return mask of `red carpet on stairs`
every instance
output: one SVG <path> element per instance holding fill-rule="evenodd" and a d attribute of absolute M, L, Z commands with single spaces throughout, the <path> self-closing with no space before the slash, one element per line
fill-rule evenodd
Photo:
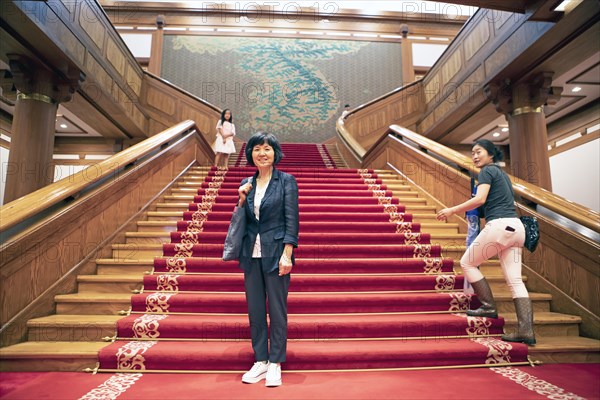
<path fill-rule="evenodd" d="M 384 185 L 373 171 L 331 168 L 329 154 L 315 145 L 284 145 L 285 156 L 279 168 L 295 176 L 299 184 L 300 226 L 299 247 L 296 251 L 297 263 L 293 270 L 288 303 L 289 325 L 288 357 L 283 370 L 350 370 L 492 365 L 527 362 L 527 345 L 499 341 L 504 322 L 502 318 L 494 319 L 467 317 L 465 311 L 479 302 L 462 292 L 463 278 L 453 273 L 453 260 L 443 257 L 442 246 L 431 244 L 431 237 Z M 131 297 L 131 315 L 118 320 L 118 339 L 100 352 L 100 370 L 191 371 L 245 371 L 253 362 L 242 274 L 235 262 L 222 262 L 223 243 L 237 196 L 237 187 L 242 179 L 255 173 L 253 167 L 232 167 L 227 170 L 213 169 L 203 183 L 168 244 L 163 245 L 163 257 L 155 258 L 153 273 L 144 277 L 144 291 Z"/>
<path fill-rule="evenodd" d="M 330 154 L 324 145 L 320 144 L 305 144 L 283 143 L 282 142 L 281 147 L 285 157 L 279 164 L 279 168 L 292 167 L 305 167 L 309 166 L 317 168 L 335 168 L 335 164 Z M 243 167 L 247 165 L 247 161 L 245 155 L 246 143 L 244 143 L 241 148 L 235 167 Z"/>

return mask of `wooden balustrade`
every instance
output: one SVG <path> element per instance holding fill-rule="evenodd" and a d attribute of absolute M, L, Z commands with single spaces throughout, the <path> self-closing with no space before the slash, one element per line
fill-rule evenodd
<path fill-rule="evenodd" d="M 214 153 L 193 121 L 185 121 L 89 168 L 5 205 L 0 209 L 3 243 L 0 253 L 0 324 L 0 339 L 3 346 L 21 341 L 25 338 L 27 320 L 52 313 L 55 306 L 54 295 L 76 291 L 76 275 L 95 273 L 95 258 L 110 257 L 110 244 L 123 238 L 125 229 L 131 230 L 138 219 L 142 219 L 145 211 L 178 177 L 194 164 L 213 164 Z"/>
<path fill-rule="evenodd" d="M 583 321 L 580 328 L 583 335 L 600 339 L 600 272 L 598 265 L 599 243 L 581 234 L 561 221 L 539 213 L 524 204 L 516 203 L 518 214 L 535 216 L 539 220 L 541 237 L 538 249 L 533 253 L 524 250 L 524 274 L 528 276 L 527 284 L 530 290 L 549 293 L 553 295 L 552 309 L 558 312 L 579 315 Z M 394 169 L 411 181 L 423 192 L 439 203 L 438 208 L 460 204 L 470 197 L 470 179 L 465 170 L 479 171 L 468 157 L 407 129 L 397 126 L 391 126 L 386 136 L 382 138 L 365 154 L 357 168 Z M 519 181 L 511 176 L 515 193 L 523 198 L 551 210 L 565 218 L 578 223 L 596 232 L 600 231 L 598 224 L 600 220 L 598 213 L 528 183 Z M 462 233 L 466 231 L 466 223 L 461 216 L 453 216 L 450 222 L 458 222 Z M 338 131 L 338 135 L 343 135 L 344 131 Z M 456 243 L 458 247 L 465 243 Z"/>

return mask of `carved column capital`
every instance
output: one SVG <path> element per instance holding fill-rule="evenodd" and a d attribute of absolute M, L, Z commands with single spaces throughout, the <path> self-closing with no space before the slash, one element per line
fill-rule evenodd
<path fill-rule="evenodd" d="M 511 114 L 516 115 L 533 112 L 542 112 L 542 106 L 556 104 L 560 98 L 562 91 L 561 87 L 551 87 L 553 72 L 542 72 L 532 77 L 530 80 L 516 83 L 512 83 L 509 79 L 502 82 L 494 82 L 487 84 L 484 88 L 484 93 L 488 99 L 493 102 L 498 112 L 505 114 Z"/>
<path fill-rule="evenodd" d="M 81 71 L 70 69 L 66 76 L 61 76 L 30 59 L 24 56 L 16 54 L 8 54 L 10 71 L 13 77 L 13 82 L 17 90 L 19 91 L 18 98 L 23 99 L 32 99 L 49 103 L 60 103 L 69 101 L 80 85 L 85 79 L 85 75 Z"/>
<path fill-rule="evenodd" d="M 493 82 L 486 85 L 483 87 L 484 94 L 494 105 L 498 113 L 506 114 L 511 113 L 513 109 L 512 98 L 512 92 L 510 84 L 510 80 L 499 83 L 495 83 Z"/>

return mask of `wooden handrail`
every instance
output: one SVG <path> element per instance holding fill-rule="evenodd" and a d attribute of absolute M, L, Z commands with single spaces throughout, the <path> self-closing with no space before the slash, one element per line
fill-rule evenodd
<path fill-rule="evenodd" d="M 349 147 L 358 159 L 361 160 L 365 158 L 366 151 L 355 139 L 348 131 L 345 127 L 345 117 L 340 117 L 336 123 L 337 132 L 340 137 Z"/>
<path fill-rule="evenodd" d="M 212 109 L 220 114 L 223 111 L 216 106 L 197 96 L 191 93 L 172 83 L 167 80 L 148 71 L 144 71 L 144 74 L 169 86 L 181 93 L 203 104 Z"/>
<path fill-rule="evenodd" d="M 508 175 L 513 184 L 513 190 L 522 197 L 542 206 L 571 220 L 597 232 L 600 232 L 600 214 L 593 210 L 575 203 L 544 189 L 514 177 L 512 175 Z M 394 133 L 413 142 L 422 148 L 441 156 L 447 160 L 456 164 L 460 167 L 474 172 L 479 173 L 480 169 L 474 166 L 472 160 L 460 153 L 423 136 L 397 125 L 391 125 L 390 130 Z"/>
<path fill-rule="evenodd" d="M 75 174 L 62 179 L 6 204 L 0 208 L 0 232 L 3 232 L 71 196 L 82 191 L 87 187 L 117 171 L 124 166 L 131 164 L 168 142 L 186 132 L 197 129 L 194 121 L 188 120 L 182 122 L 123 151 Z M 93 173 L 86 172 L 93 167 Z"/>

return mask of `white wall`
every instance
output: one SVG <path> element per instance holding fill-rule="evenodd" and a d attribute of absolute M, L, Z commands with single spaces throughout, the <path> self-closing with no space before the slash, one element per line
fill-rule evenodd
<path fill-rule="evenodd" d="M 55 182 L 66 177 L 74 174 L 88 167 L 90 165 L 55 165 L 54 179 L 53 181 Z"/>
<path fill-rule="evenodd" d="M 600 138 L 551 157 L 550 158 L 551 175 L 553 192 L 567 199 L 592 209 L 596 211 L 600 211 Z"/>
<path fill-rule="evenodd" d="M 428 67 L 432 67 L 449 45 L 446 44 L 438 44 L 416 43 L 412 43 L 413 59 L 413 66 Z"/>
<path fill-rule="evenodd" d="M 137 58 L 149 58 L 151 53 L 152 34 L 130 34 L 122 33 L 121 36 L 126 44 L 129 48 L 133 55 Z"/>
<path fill-rule="evenodd" d="M 4 204 L 3 203 L 7 171 L 6 170 L 6 166 L 8 162 L 8 158 L 9 150 L 3 147 L 0 147 L 0 180 L 1 178 L 0 185 L 0 205 Z"/>

